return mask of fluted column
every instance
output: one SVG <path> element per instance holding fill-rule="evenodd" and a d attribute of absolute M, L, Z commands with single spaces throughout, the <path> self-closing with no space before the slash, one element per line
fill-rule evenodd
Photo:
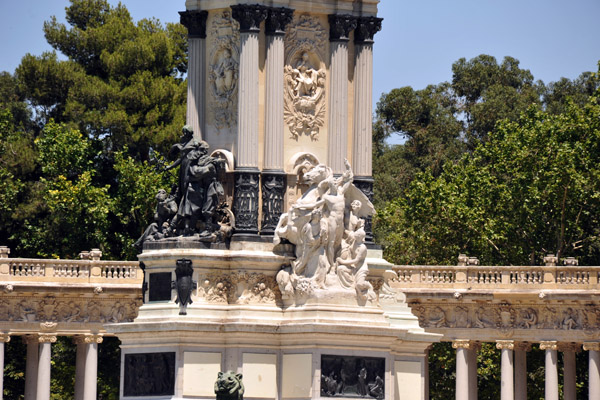
<path fill-rule="evenodd" d="M 514 383 L 513 356 L 514 342 L 511 340 L 498 340 L 496 343 L 496 347 L 501 350 L 501 400 L 514 400 Z"/>
<path fill-rule="evenodd" d="M 39 342 L 39 349 L 38 368 L 36 400 L 50 400 L 51 356 L 51 344 L 56 342 L 57 339 L 55 335 L 51 334 L 40 334 L 38 338 Z"/>
<path fill-rule="evenodd" d="M 233 210 L 236 220 L 236 234 L 258 234 L 259 173 L 258 166 L 259 120 L 258 109 L 259 87 L 258 77 L 259 73 L 259 41 L 260 23 L 267 18 L 267 7 L 259 5 L 232 5 L 232 17 L 238 21 L 240 26 L 240 48 L 238 108 L 238 127 L 236 149 L 236 165 Z"/>
<path fill-rule="evenodd" d="M 515 400 L 527 400 L 527 369 L 526 352 L 531 350 L 531 345 L 528 343 L 523 342 L 515 344 L 514 353 L 515 377 L 514 375 L 515 391 Z"/>
<path fill-rule="evenodd" d="M 328 163 L 334 173 L 340 174 L 345 171 L 344 160 L 347 156 L 348 140 L 348 42 L 350 33 L 356 26 L 356 17 L 349 15 L 332 14 L 328 15 L 330 27 L 330 53 L 329 122 Z"/>
<path fill-rule="evenodd" d="M 195 138 L 202 139 L 205 127 L 205 117 L 204 96 L 206 89 L 205 81 L 206 83 L 205 58 L 206 46 L 205 42 L 206 34 L 206 23 L 208 11 L 185 11 L 180 13 L 180 21 L 188 30 L 188 63 L 187 80 L 188 84 L 187 91 L 187 104 L 186 125 L 192 126 Z"/>
<path fill-rule="evenodd" d="M 272 235 L 278 222 L 279 217 L 283 211 L 283 207 L 286 185 L 286 176 L 283 170 L 284 164 L 283 152 L 284 148 L 284 78 L 283 74 L 284 68 L 284 43 L 285 27 L 293 19 L 293 10 L 285 7 L 269 8 L 266 23 L 266 89 L 264 163 L 261 179 L 262 199 L 262 213 L 261 234 Z"/>
<path fill-rule="evenodd" d="M 600 399 L 600 342 L 583 342 L 583 349 L 589 352 L 588 387 L 589 392 L 588 399 Z"/>
<path fill-rule="evenodd" d="M 456 351 L 456 400 L 474 400 L 469 398 L 470 387 L 469 383 L 470 381 L 469 374 L 470 376 L 469 360 L 470 362 L 469 352 L 475 344 L 471 341 L 467 340 L 456 340 L 452 342 L 452 346 Z"/>
<path fill-rule="evenodd" d="M 39 358 L 39 341 L 37 335 L 28 335 L 23 337 L 23 341 L 27 344 L 26 361 L 25 384 L 25 399 L 36 399 L 37 393 L 38 366 Z"/>
<path fill-rule="evenodd" d="M 540 344 L 540 349 L 545 350 L 545 400 L 559 400 L 558 381 L 557 358 L 557 341 L 542 341 Z"/>
<path fill-rule="evenodd" d="M 3 374 L 4 369 L 5 347 L 5 343 L 6 343 L 10 341 L 10 335 L 5 333 L 0 333 L 0 371 L 2 371 L 2 375 L 0 378 L 0 400 L 2 400 L 3 396 Z"/>

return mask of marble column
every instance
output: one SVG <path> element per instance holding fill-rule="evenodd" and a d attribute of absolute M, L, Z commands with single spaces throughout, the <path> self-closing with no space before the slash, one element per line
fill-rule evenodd
<path fill-rule="evenodd" d="M 283 211 L 286 186 L 286 176 L 284 172 L 284 73 L 284 42 L 285 28 L 292 20 L 294 10 L 283 7 L 269 8 L 265 25 L 266 37 L 266 83 L 264 164 L 261 178 L 262 208 L 261 235 L 272 235 L 277 225 L 279 217 Z"/>
<path fill-rule="evenodd" d="M 0 378 L 0 400 L 2 400 L 3 396 L 3 380 L 4 369 L 5 347 L 5 343 L 9 342 L 10 340 L 10 335 L 6 333 L 0 333 L 0 371 L 2 372 L 2 376 Z"/>
<path fill-rule="evenodd" d="M 231 5 L 233 18 L 239 22 L 240 28 L 240 47 L 238 109 L 238 127 L 236 149 L 236 168 L 235 172 L 233 210 L 236 220 L 236 235 L 254 235 L 258 233 L 259 174 L 258 166 L 259 148 L 259 117 L 258 113 L 259 83 L 259 39 L 260 25 L 267 17 L 267 7 L 260 5 L 244 5 Z"/>
<path fill-rule="evenodd" d="M 470 351 L 475 344 L 469 340 L 456 340 L 452 342 L 452 346 L 456 351 L 456 400 L 474 400 L 469 397 L 470 380 L 469 376 L 471 372 L 469 366 L 469 349 Z"/>
<path fill-rule="evenodd" d="M 514 378 L 515 388 L 515 400 L 527 400 L 527 369 L 526 352 L 531 350 L 531 345 L 525 342 L 515 343 L 514 354 L 514 358 L 515 374 Z"/>
<path fill-rule="evenodd" d="M 545 351 L 545 400 L 559 400 L 558 380 L 557 359 L 557 348 L 558 346 L 556 341 L 542 341 L 540 344 L 540 349 Z"/>
<path fill-rule="evenodd" d="M 468 351 L 468 361 L 469 385 L 469 399 L 478 399 L 478 374 L 477 367 L 478 369 L 477 356 L 478 352 L 481 347 L 481 344 L 477 342 L 471 342 L 471 347 Z"/>
<path fill-rule="evenodd" d="M 501 350 L 501 400 L 514 400 L 514 381 L 513 356 L 514 342 L 511 340 L 496 340 L 496 347 Z"/>
<path fill-rule="evenodd" d="M 75 375 L 74 400 L 83 400 L 83 393 L 85 374 L 86 345 L 85 341 L 83 336 L 78 335 L 73 337 L 73 341 L 76 345 L 76 362 Z"/>
<path fill-rule="evenodd" d="M 589 392 L 588 399 L 600 399 L 600 342 L 583 342 L 583 349 L 589 352 L 588 387 Z"/>
<path fill-rule="evenodd" d="M 26 361 L 25 384 L 25 399 L 36 399 L 39 355 L 39 341 L 37 335 L 28 335 L 23 337 L 23 341 L 27 344 Z"/>
<path fill-rule="evenodd" d="M 575 355 L 580 349 L 580 345 L 576 343 L 562 343 L 559 345 L 559 349 L 563 354 L 563 396 L 564 400 L 576 400 L 576 364 Z"/>
<path fill-rule="evenodd" d="M 50 395 L 51 383 L 50 379 L 51 375 L 51 344 L 56 342 L 57 338 L 55 335 L 49 334 L 40 334 L 38 338 L 39 342 L 39 350 L 37 383 L 36 400 L 50 400 Z"/>
<path fill-rule="evenodd" d="M 83 400 L 96 400 L 97 392 L 97 379 L 98 357 L 98 346 L 103 340 L 102 336 L 98 335 L 86 335 L 84 339 L 86 348 L 85 355 L 85 363 L 83 396 Z"/>
<path fill-rule="evenodd" d="M 206 35 L 206 23 L 208 11 L 184 11 L 180 13 L 180 21 L 188 30 L 188 64 L 187 79 L 188 83 L 187 92 L 187 105 L 186 124 L 192 126 L 195 138 L 202 139 L 205 127 L 205 118 L 204 95 L 206 91 L 206 73 L 205 69 Z"/>
<path fill-rule="evenodd" d="M 329 102 L 329 121 L 328 130 L 329 134 L 328 151 L 328 164 L 336 175 L 345 171 L 344 160 L 347 156 L 348 144 L 348 83 L 349 79 L 348 70 L 348 44 L 350 32 L 355 29 L 357 23 L 356 17 L 349 15 L 329 14 L 330 35 Z"/>

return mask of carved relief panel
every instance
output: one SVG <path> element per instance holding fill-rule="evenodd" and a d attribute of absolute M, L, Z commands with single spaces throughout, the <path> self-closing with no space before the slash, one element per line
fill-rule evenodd
<path fill-rule="evenodd" d="M 296 16 L 286 30 L 285 49 L 284 84 L 284 118 L 292 139 L 298 140 L 302 136 L 308 136 L 314 141 L 318 140 L 320 128 L 324 126 L 326 111 L 325 93 L 326 81 L 326 74 L 323 60 L 325 52 L 326 32 L 318 19 L 305 15 Z"/>

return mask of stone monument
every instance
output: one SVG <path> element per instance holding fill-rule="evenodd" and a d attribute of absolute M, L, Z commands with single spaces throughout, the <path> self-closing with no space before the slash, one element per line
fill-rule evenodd
<path fill-rule="evenodd" d="M 315 399 L 323 397 L 418 399 L 427 398 L 427 347 L 440 336 L 424 332 L 392 282 L 399 279 L 372 240 L 371 116 L 373 37 L 381 27 L 376 0 L 306 0 L 258 1 L 254 4 L 236 0 L 187 0 L 181 19 L 189 34 L 188 102 L 187 123 L 180 142 L 173 147 L 171 168 L 179 167 L 179 183 L 168 195 L 167 188 L 158 193 L 155 219 L 137 243 L 145 270 L 144 304 L 133 322 L 106 325 L 122 342 L 121 399 L 208 399 L 243 375 L 243 385 L 239 393 L 247 399 Z M 221 386 L 212 387 L 217 375 Z"/>

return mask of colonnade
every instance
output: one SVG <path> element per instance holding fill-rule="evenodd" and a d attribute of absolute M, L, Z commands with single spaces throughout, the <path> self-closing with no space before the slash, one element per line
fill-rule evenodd
<path fill-rule="evenodd" d="M 580 350 L 582 344 L 572 343 L 564 343 L 556 341 L 541 341 L 539 345 L 540 349 L 545 351 L 545 400 L 559 400 L 559 392 L 558 365 L 557 360 L 559 351 L 563 353 L 563 366 L 564 370 L 563 395 L 564 400 L 576 400 L 576 386 L 575 353 Z M 526 342 L 517 342 L 513 340 L 496 340 L 496 346 L 501 352 L 501 400 L 527 400 L 527 377 L 526 354 L 531 348 L 531 344 Z M 480 347 L 479 342 L 471 340 L 453 340 L 452 345 L 456 350 L 456 400 L 477 400 L 477 352 Z M 589 399 L 600 399 L 600 342 L 583 342 L 583 350 L 589 351 Z"/>
<path fill-rule="evenodd" d="M 51 368 L 51 345 L 57 341 L 56 334 L 41 333 L 22 336 L 27 346 L 25 380 L 25 400 L 50 400 Z M 97 396 L 97 380 L 98 346 L 103 340 L 102 335 L 88 334 L 74 336 L 73 340 L 77 347 L 76 360 L 75 389 L 75 400 L 95 400 Z M 10 341 L 10 335 L 4 334 L 0 336 L 0 367 L 4 370 L 4 344 Z M 3 379 L 0 379 L 0 400 L 2 397 Z"/>

